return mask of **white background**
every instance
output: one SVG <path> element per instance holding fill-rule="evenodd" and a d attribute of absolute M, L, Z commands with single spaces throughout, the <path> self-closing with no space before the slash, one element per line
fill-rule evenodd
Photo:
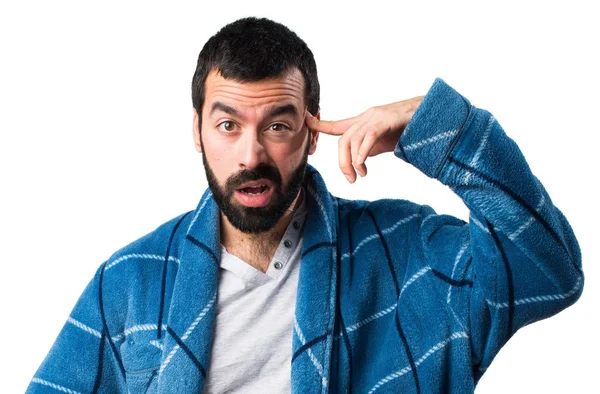
<path fill-rule="evenodd" d="M 23 392 L 97 267 L 115 251 L 177 215 L 194 208 L 207 185 L 200 155 L 193 149 L 190 86 L 199 51 L 210 36 L 227 23 L 244 16 L 267 16 L 288 26 L 307 42 L 316 57 L 321 85 L 322 119 L 335 120 L 356 115 L 370 107 L 425 94 L 436 76 L 442 78 L 474 104 L 493 113 L 509 136 L 518 143 L 535 175 L 542 181 L 556 206 L 566 215 L 581 245 L 586 284 L 580 301 L 556 316 L 522 328 L 502 350 L 477 387 L 477 393 L 599 393 L 598 382 L 599 243 L 593 225 L 598 222 L 597 178 L 599 92 L 598 59 L 600 30 L 592 2 L 527 2 L 484 5 L 454 2 L 436 4 L 421 1 L 380 3 L 372 0 L 361 4 L 314 2 L 211 2 L 167 3 L 31 1 L 0 5 L 0 252 L 3 260 L 0 276 L 1 329 L 0 393 Z M 368 160 L 369 176 L 350 186 L 338 169 L 336 138 L 321 134 L 317 151 L 308 161 L 320 171 L 333 194 L 350 199 L 402 198 L 434 207 L 436 211 L 468 219 L 468 209 L 451 190 L 388 153 Z"/>

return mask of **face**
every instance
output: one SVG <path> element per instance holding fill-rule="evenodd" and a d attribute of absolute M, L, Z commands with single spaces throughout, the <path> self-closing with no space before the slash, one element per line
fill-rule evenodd
<path fill-rule="evenodd" d="M 209 74 L 205 83 L 205 99 L 202 111 L 202 125 L 194 112 L 194 137 L 196 149 L 203 153 L 203 161 L 209 186 L 220 209 L 234 227 L 245 233 L 260 233 L 270 230 L 283 216 L 297 196 L 304 178 L 308 154 L 314 153 L 319 133 L 309 131 L 305 123 L 306 105 L 304 101 L 304 78 L 298 69 L 283 76 L 258 82 L 242 83 L 225 79 L 214 71 Z"/>

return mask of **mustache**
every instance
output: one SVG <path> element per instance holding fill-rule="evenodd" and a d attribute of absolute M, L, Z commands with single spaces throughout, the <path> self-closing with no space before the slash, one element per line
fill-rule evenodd
<path fill-rule="evenodd" d="M 282 180 L 281 175 L 278 170 L 274 167 L 264 163 L 260 163 L 255 169 L 245 169 L 234 175 L 229 178 L 226 183 L 226 188 L 231 192 L 246 182 L 255 181 L 261 179 L 266 179 L 271 181 L 276 186 L 280 188 L 282 184 Z"/>

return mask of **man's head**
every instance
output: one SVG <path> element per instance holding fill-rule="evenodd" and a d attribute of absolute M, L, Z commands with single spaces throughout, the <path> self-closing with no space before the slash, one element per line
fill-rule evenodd
<path fill-rule="evenodd" d="M 216 202 L 231 224 L 242 232 L 259 233 L 271 229 L 281 218 L 297 196 L 304 178 L 308 155 L 315 152 L 318 133 L 307 128 L 304 122 L 306 110 L 319 117 L 319 85 L 315 62 L 311 51 L 299 37 L 285 26 L 267 19 L 244 18 L 227 25 L 208 40 L 200 53 L 192 84 L 192 94 L 194 109 L 194 137 L 196 149 L 202 153 L 207 178 Z"/>

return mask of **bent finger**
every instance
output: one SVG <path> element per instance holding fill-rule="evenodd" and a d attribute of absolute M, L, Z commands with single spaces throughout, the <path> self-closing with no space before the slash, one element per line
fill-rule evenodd
<path fill-rule="evenodd" d="M 373 147 L 379 138 L 378 134 L 375 130 L 371 129 L 364 132 L 364 137 L 360 146 L 358 149 L 356 160 L 356 163 L 359 164 L 363 163 L 370 154 Z"/>
<path fill-rule="evenodd" d="M 362 177 L 366 176 L 366 167 L 363 160 L 359 162 L 359 150 L 363 143 L 364 138 L 366 133 L 365 128 L 368 124 L 368 122 L 363 122 L 354 132 L 351 139 L 351 160 L 353 165 L 361 176 Z"/>
<path fill-rule="evenodd" d="M 351 162 L 350 141 L 350 134 L 346 134 L 338 140 L 338 156 L 339 166 L 342 172 L 346 177 L 351 184 L 356 180 L 356 173 L 353 166 Z"/>

